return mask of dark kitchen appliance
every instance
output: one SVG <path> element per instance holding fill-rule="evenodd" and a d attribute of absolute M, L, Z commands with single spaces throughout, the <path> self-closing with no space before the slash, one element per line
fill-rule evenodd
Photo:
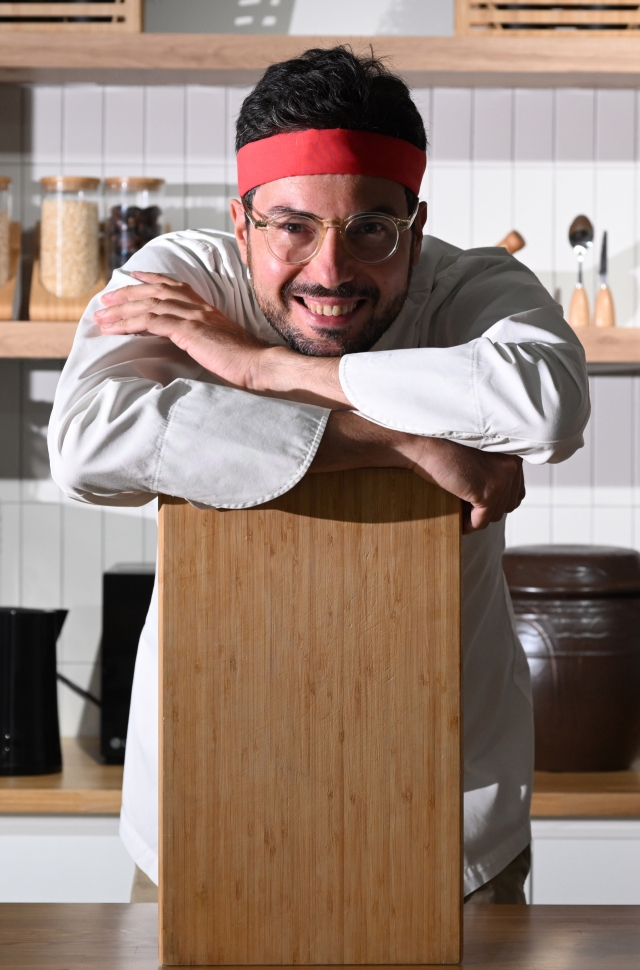
<path fill-rule="evenodd" d="M 541 771 L 612 771 L 629 769 L 640 749 L 640 554 L 632 549 L 582 545 L 541 545 L 509 548 L 502 559 L 516 617 L 518 633 L 528 659 L 532 681 L 535 728 L 535 768 Z"/>
<path fill-rule="evenodd" d="M 148 611 L 154 584 L 155 568 L 154 564 L 143 563 L 139 564 L 118 564 L 103 574 L 102 669 L 101 696 L 101 753 L 105 763 L 122 764 L 124 760 L 131 693 L 138 643 Z"/>
<path fill-rule="evenodd" d="M 67 614 L 67 610 L 48 610 L 2 607 L 0 611 L 0 775 L 33 775 L 60 772 L 62 765 L 57 700 L 56 658 L 56 642 Z"/>

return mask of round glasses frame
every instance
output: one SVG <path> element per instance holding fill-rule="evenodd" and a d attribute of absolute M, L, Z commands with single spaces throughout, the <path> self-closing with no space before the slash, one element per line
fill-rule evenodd
<path fill-rule="evenodd" d="M 344 245 L 351 256 L 360 262 L 370 265 L 381 263 L 392 257 L 398 250 L 401 233 L 411 228 L 417 216 L 419 209 L 419 203 L 410 217 L 406 219 L 401 219 L 386 213 L 372 212 L 364 212 L 355 214 L 344 219 L 334 219 L 324 220 L 314 214 L 302 213 L 292 210 L 290 214 L 312 220 L 319 228 L 318 242 L 313 252 L 309 255 L 300 260 L 287 260 L 277 254 L 272 248 L 269 242 L 269 229 L 282 221 L 284 213 L 270 219 L 255 220 L 243 199 L 242 203 L 246 216 L 254 229 L 265 232 L 267 246 L 271 254 L 280 261 L 288 265 L 301 265 L 310 261 L 317 255 L 323 244 L 328 229 L 333 228 L 338 229 Z M 347 229 L 355 220 L 368 217 L 387 220 L 395 224 L 396 232 L 396 242 L 390 253 L 378 260 L 365 260 L 353 253 L 350 248 L 346 233 Z"/>

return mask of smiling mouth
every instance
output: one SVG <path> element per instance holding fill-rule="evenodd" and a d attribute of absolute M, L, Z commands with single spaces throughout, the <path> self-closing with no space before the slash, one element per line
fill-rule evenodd
<path fill-rule="evenodd" d="M 336 317 L 345 315 L 353 312 L 364 300 L 357 300 L 348 304 L 322 304 L 316 303 L 302 297 L 296 297 L 297 301 L 313 314 L 325 317 Z"/>

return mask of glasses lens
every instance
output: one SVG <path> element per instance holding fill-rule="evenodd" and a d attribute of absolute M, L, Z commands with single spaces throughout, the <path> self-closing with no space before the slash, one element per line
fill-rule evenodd
<path fill-rule="evenodd" d="M 312 257 L 316 252 L 320 236 L 319 226 L 311 219 L 293 214 L 284 216 L 270 222 L 267 231 L 267 239 L 269 247 L 274 256 L 283 261 L 293 263 L 301 262 Z"/>
<path fill-rule="evenodd" d="M 392 255 L 397 246 L 399 237 L 397 226 L 393 220 L 377 214 L 373 215 L 365 214 L 354 219 L 350 222 L 345 231 L 346 244 L 352 255 L 361 261 L 374 263 L 385 259 Z"/>

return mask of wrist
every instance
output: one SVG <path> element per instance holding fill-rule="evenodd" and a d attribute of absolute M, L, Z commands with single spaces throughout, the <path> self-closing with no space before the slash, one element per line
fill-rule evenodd
<path fill-rule="evenodd" d="M 247 388 L 255 393 L 278 397 L 340 410 L 350 410 L 352 406 L 343 391 L 339 379 L 339 359 L 306 356 L 283 346 L 272 346 L 257 350 L 249 368 Z"/>

